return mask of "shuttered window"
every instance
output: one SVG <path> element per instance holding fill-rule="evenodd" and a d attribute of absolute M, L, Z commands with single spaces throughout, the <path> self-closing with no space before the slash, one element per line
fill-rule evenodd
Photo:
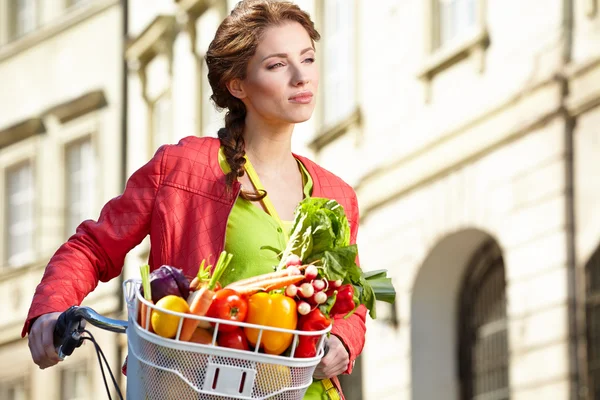
<path fill-rule="evenodd" d="M 480 248 L 471 260 L 461 292 L 459 334 L 459 367 L 461 382 L 461 400 L 509 400 L 509 361 L 507 319 L 506 312 L 505 270 L 501 251 L 495 242 L 491 241 Z"/>

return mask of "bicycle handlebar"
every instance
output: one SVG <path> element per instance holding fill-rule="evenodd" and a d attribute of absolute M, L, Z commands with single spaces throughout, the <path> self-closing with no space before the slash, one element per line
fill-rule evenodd
<path fill-rule="evenodd" d="M 64 359 L 65 356 L 70 356 L 76 347 L 80 346 L 82 342 L 81 335 L 85 327 L 85 321 L 89 322 L 93 325 L 102 329 L 118 333 L 125 333 L 127 328 L 127 321 L 108 318 L 99 314 L 89 307 L 84 307 L 72 306 L 60 315 L 55 326 L 53 336 L 54 344 L 58 351 L 60 359 Z"/>

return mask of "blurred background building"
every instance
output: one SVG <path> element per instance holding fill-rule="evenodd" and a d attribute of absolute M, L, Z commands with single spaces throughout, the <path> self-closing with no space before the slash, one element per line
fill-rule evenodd
<path fill-rule="evenodd" d="M 298 127 L 294 136 L 294 151 L 311 157 L 347 180 L 357 189 L 362 219 L 359 244 L 364 269 L 389 269 L 398 292 L 396 305 L 380 304 L 379 319 L 368 323 L 367 344 L 354 375 L 344 381 L 349 399 L 456 400 L 600 399 L 600 0 L 302 0 L 297 3 L 312 15 L 323 37 L 316 47 L 321 69 L 321 87 L 315 117 Z M 95 218 L 104 202 L 120 193 L 127 177 L 149 159 L 158 146 L 191 135 L 214 137 L 223 117 L 212 108 L 203 57 L 216 29 L 235 1 L 207 0 L 0 0 L 0 202 L 5 212 L 0 213 L 0 399 L 106 399 L 92 346 L 84 346 L 60 366 L 42 371 L 33 364 L 20 330 L 34 291 L 49 257 L 84 218 Z M 137 275 L 148 254 L 147 240 L 130 253 L 123 277 L 101 286 L 84 302 L 105 315 L 124 318 L 121 279 Z M 116 372 L 126 352 L 126 338 L 93 329 Z"/>

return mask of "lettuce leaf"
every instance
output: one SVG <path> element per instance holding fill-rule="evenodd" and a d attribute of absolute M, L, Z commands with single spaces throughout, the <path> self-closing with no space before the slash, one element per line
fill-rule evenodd
<path fill-rule="evenodd" d="M 314 197 L 305 199 L 297 207 L 288 243 L 282 254 L 278 269 L 284 268 L 287 258 L 293 253 L 306 263 L 315 263 L 319 266 L 321 275 L 329 280 L 342 280 L 344 284 L 349 283 L 353 284 L 360 303 L 367 307 L 372 318 L 376 318 L 375 300 L 380 300 L 388 302 L 395 302 L 395 291 L 389 277 L 388 279 L 385 269 L 365 274 L 355 262 L 358 252 L 357 245 L 350 245 L 350 226 L 343 207 L 335 200 Z"/>

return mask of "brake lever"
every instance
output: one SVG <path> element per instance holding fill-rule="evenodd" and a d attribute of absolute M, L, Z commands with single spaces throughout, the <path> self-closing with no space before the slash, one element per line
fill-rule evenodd
<path fill-rule="evenodd" d="M 60 315 L 55 325 L 53 337 L 54 346 L 57 348 L 58 356 L 62 361 L 67 356 L 71 355 L 73 351 L 83 343 L 81 336 L 84 330 L 86 321 L 80 316 L 76 315 L 77 307 L 73 306 Z"/>

